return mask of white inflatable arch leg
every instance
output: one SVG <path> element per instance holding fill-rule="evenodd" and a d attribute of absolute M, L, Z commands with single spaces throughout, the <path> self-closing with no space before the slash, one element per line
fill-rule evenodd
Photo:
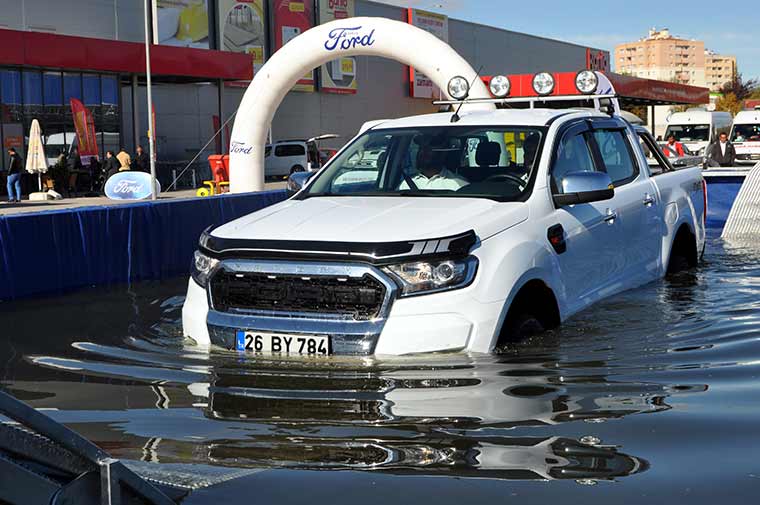
<path fill-rule="evenodd" d="M 359 17 L 333 21 L 313 28 L 296 37 L 275 53 L 254 77 L 240 104 L 231 137 L 230 162 L 230 190 L 234 193 L 264 190 L 264 150 L 268 130 L 276 110 L 287 93 L 305 73 L 330 61 L 346 56 L 371 55 L 389 58 L 418 69 L 431 79 L 445 94 L 450 78 L 460 75 L 473 82 L 470 98 L 489 98 L 490 94 L 483 82 L 477 78 L 476 72 L 453 48 L 433 35 L 409 24 L 384 18 Z M 490 110 L 496 107 L 492 104 L 473 104 L 466 107 Z"/>

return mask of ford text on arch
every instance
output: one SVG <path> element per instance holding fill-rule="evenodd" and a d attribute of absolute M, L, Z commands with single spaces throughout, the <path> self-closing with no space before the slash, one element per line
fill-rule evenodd
<path fill-rule="evenodd" d="M 328 39 L 324 45 L 325 49 L 329 51 L 333 51 L 339 48 L 343 50 L 351 49 L 358 46 L 369 47 L 373 45 L 375 41 L 373 37 L 376 30 L 372 29 L 368 34 L 361 35 L 362 26 L 356 27 L 336 28 L 330 31 L 328 35 Z"/>

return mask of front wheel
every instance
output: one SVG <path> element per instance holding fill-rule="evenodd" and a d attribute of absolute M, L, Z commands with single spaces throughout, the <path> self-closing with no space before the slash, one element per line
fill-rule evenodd
<path fill-rule="evenodd" d="M 545 331 L 544 325 L 538 317 L 531 313 L 527 312 L 522 312 L 510 317 L 506 323 L 507 336 L 508 334 L 512 340 L 519 340 L 542 333 Z"/>
<path fill-rule="evenodd" d="M 196 191 L 196 195 L 199 197 L 206 197 L 210 196 L 210 191 L 208 188 L 202 187 L 204 188 L 200 188 Z"/>

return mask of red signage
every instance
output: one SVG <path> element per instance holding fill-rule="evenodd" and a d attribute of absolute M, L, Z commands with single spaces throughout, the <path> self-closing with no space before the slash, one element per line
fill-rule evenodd
<path fill-rule="evenodd" d="M 92 113 L 79 100 L 72 98 L 70 101 L 75 129 L 78 139 L 78 147 L 80 156 L 98 156 L 98 146 Z"/>
<path fill-rule="evenodd" d="M 599 50 L 593 50 L 587 47 L 586 52 L 586 69 L 599 71 L 607 73 L 610 69 L 609 53 Z"/>

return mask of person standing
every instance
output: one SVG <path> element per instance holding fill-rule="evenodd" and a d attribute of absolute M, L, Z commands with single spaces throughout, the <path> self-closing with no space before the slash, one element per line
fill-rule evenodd
<path fill-rule="evenodd" d="M 11 203 L 16 202 L 20 202 L 22 197 L 21 186 L 21 175 L 23 168 L 23 160 L 13 147 L 12 147 L 7 150 L 9 156 L 8 175 L 7 181 L 8 201 Z"/>
<path fill-rule="evenodd" d="M 112 176 L 120 171 L 120 163 L 115 155 L 113 151 L 107 151 L 105 163 L 102 170 L 106 173 L 104 183 Z"/>
<path fill-rule="evenodd" d="M 121 148 L 119 152 L 116 157 L 120 165 L 119 171 L 126 171 L 131 170 L 131 162 L 132 164 L 131 158 L 124 148 Z"/>
<path fill-rule="evenodd" d="M 736 152 L 732 143 L 728 141 L 728 135 L 724 132 L 719 135 L 719 140 L 711 145 L 708 151 L 708 157 L 718 163 L 722 167 L 726 167 L 733 166 L 736 158 Z"/>
<path fill-rule="evenodd" d="M 667 142 L 665 147 L 669 149 L 662 149 L 667 157 L 684 157 L 686 154 L 682 143 L 676 140 L 675 136 L 672 133 L 667 136 Z"/>
<path fill-rule="evenodd" d="M 139 144 L 136 149 L 136 154 L 133 160 L 133 169 L 139 171 L 149 173 L 150 171 L 150 166 L 149 157 L 147 153 L 145 153 L 143 147 Z"/>

